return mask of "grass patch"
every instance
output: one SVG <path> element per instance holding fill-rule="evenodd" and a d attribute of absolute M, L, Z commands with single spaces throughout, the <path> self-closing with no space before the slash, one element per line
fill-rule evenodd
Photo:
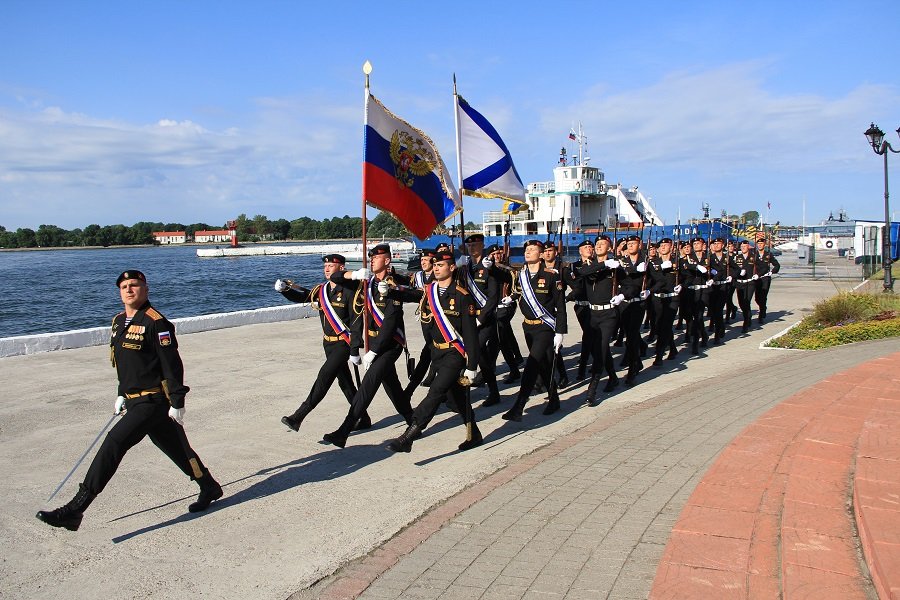
<path fill-rule="evenodd" d="M 900 297 L 893 294 L 876 293 L 856 294 L 845 291 L 815 304 L 812 313 L 784 335 L 770 342 L 769 347 L 801 349 L 820 349 L 854 342 L 892 337 L 900 337 Z"/>

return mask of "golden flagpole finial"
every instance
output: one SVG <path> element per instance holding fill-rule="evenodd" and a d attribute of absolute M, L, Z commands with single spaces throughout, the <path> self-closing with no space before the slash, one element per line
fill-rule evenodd
<path fill-rule="evenodd" d="M 362 69 L 365 76 L 365 86 L 368 90 L 369 86 L 369 76 L 372 71 L 372 65 L 367 59 L 364 64 Z"/>

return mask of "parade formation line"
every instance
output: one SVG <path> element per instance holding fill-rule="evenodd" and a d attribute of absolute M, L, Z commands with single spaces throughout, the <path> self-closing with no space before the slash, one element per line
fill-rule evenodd
<path fill-rule="evenodd" d="M 278 422 L 306 393 L 321 364 L 321 325 L 308 318 L 189 334 L 178 337 L 190 392 L 184 424 L 193 444 L 225 489 L 225 496 L 201 515 L 186 512 L 197 488 L 149 444 L 138 444 L 126 457 L 110 485 L 91 507 L 78 533 L 51 528 L 33 518 L 35 512 L 107 420 L 117 391 L 106 346 L 2 358 L 5 400 L 0 406 L 0 476 L 3 480 L 0 540 L 6 552 L 0 567 L 0 593 L 14 597 L 182 598 L 186 597 L 259 598 L 314 597 L 366 558 L 387 570 L 363 591 L 363 597 L 516 597 L 566 583 L 569 597 L 646 597 L 677 517 L 714 458 L 750 423 L 784 399 L 834 373 L 896 350 L 896 339 L 813 353 L 759 351 L 759 342 L 800 319 L 814 302 L 835 293 L 832 282 L 780 278 L 772 288 L 770 320 L 744 337 L 730 330 L 724 344 L 693 358 L 684 351 L 663 370 L 644 369 L 633 388 L 620 387 L 597 407 L 583 407 L 586 381 L 561 392 L 562 409 L 550 417 L 541 415 L 542 400 L 531 399 L 521 423 L 504 422 L 499 415 L 511 405 L 517 388 L 501 386 L 501 404 L 481 407 L 484 391 L 472 391 L 485 445 L 460 454 L 458 416 L 441 412 L 409 454 L 391 454 L 384 445 L 406 427 L 380 391 L 371 407 L 372 429 L 351 435 L 344 450 L 317 443 L 346 415 L 347 402 L 335 388 L 295 434 Z M 379 549 L 424 522 L 431 530 L 410 537 L 391 554 Z M 413 352 L 423 344 L 418 327 L 407 327 Z M 563 349 L 567 363 L 577 359 L 577 343 Z M 445 510 L 442 517 L 422 518 L 435 508 Z M 60 494 L 72 494 L 72 482 Z"/>

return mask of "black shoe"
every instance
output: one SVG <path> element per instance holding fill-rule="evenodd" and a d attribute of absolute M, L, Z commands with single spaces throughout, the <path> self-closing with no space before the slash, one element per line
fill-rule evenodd
<path fill-rule="evenodd" d="M 619 381 L 618 377 L 609 377 L 606 385 L 603 390 L 604 393 L 608 393 L 614 390 L 618 385 Z"/>
<path fill-rule="evenodd" d="M 542 382 L 538 382 L 534 387 L 534 393 L 538 394 L 542 394 L 546 391 Z"/>
<path fill-rule="evenodd" d="M 347 440 L 347 436 L 340 429 L 333 432 L 327 433 L 323 435 L 322 441 L 325 443 L 334 445 L 340 448 L 345 448 Z"/>
<path fill-rule="evenodd" d="M 722 344 L 722 342 L 721 338 L 716 338 L 713 340 L 713 344 L 716 346 L 718 346 Z"/>
<path fill-rule="evenodd" d="M 487 407 L 493 406 L 499 404 L 501 400 L 499 393 L 493 391 L 482 404 L 482 406 Z"/>
<path fill-rule="evenodd" d="M 700 346 L 704 348 L 708 348 L 708 338 L 701 340 Z"/>
<path fill-rule="evenodd" d="M 695 342 L 692 345 L 692 355 L 698 355 L 700 354 L 699 347 L 699 343 Z"/>
<path fill-rule="evenodd" d="M 299 432 L 300 422 L 295 420 L 289 416 L 284 416 L 280 419 L 282 423 L 294 431 Z"/>
<path fill-rule="evenodd" d="M 83 518 L 83 514 L 96 496 L 92 493 L 88 491 L 84 484 L 80 484 L 79 491 L 71 501 L 59 508 L 51 511 L 40 511 L 36 514 L 36 518 L 52 526 L 64 528 L 76 532 L 79 528 Z"/>
<path fill-rule="evenodd" d="M 613 346 L 616 347 L 623 347 L 623 341 L 618 339 L 614 342 Z"/>
<path fill-rule="evenodd" d="M 393 452 L 411 452 L 413 441 L 421 436 L 422 429 L 414 422 L 409 425 L 403 434 L 397 438 L 391 441 L 387 444 L 387 448 Z"/>
<path fill-rule="evenodd" d="M 430 387 L 435 377 L 435 372 L 432 368 L 428 373 L 425 379 L 419 384 L 423 387 Z"/>
<path fill-rule="evenodd" d="M 742 334 L 748 334 L 749 330 L 749 326 L 745 325 L 742 328 Z"/>
<path fill-rule="evenodd" d="M 502 380 L 502 383 L 507 384 L 511 384 L 521 379 L 521 375 L 519 371 L 509 372 Z"/>
<path fill-rule="evenodd" d="M 357 423 L 352 431 L 357 431 L 366 430 L 372 427 L 372 422 L 370 417 L 367 412 L 364 412 L 361 418 L 357 422 Z"/>
<path fill-rule="evenodd" d="M 586 365 L 580 364 L 579 364 L 576 376 L 576 381 L 581 381 L 585 379 L 586 375 Z"/>
<path fill-rule="evenodd" d="M 655 368 L 661 368 L 663 365 L 663 360 L 661 356 L 657 356 L 652 365 Z"/>
<path fill-rule="evenodd" d="M 551 391 L 550 398 L 542 413 L 544 415 L 550 415 L 556 413 L 560 408 L 560 401 L 558 396 L 555 391 Z"/>
<path fill-rule="evenodd" d="M 598 405 L 602 400 L 602 399 L 598 401 L 597 396 L 597 389 L 599 382 L 599 377 L 593 374 L 592 376 L 587 389 L 587 395 L 585 403 L 588 406 L 593 407 Z"/>
<path fill-rule="evenodd" d="M 517 401 L 510 410 L 505 413 L 500 417 L 503 419 L 509 421 L 521 422 L 523 417 L 523 406 L 519 404 L 518 399 Z"/>
<path fill-rule="evenodd" d="M 557 386 L 560 389 L 568 388 L 571 383 L 568 377 L 563 376 L 559 380 Z"/>
<path fill-rule="evenodd" d="M 625 380 L 625 385 L 630 387 L 636 385 L 636 378 L 638 373 L 638 369 L 634 368 L 629 368 Z"/>
<path fill-rule="evenodd" d="M 485 381 L 480 371 L 474 379 L 471 384 L 471 387 L 476 388 L 481 387 L 485 385 Z"/>
<path fill-rule="evenodd" d="M 483 444 L 483 437 L 475 422 L 473 421 L 466 424 L 467 428 L 467 439 L 457 446 L 460 451 L 465 451 L 474 448 Z"/>
<path fill-rule="evenodd" d="M 196 480 L 201 489 L 197 500 L 188 507 L 189 512 L 193 513 L 205 511 L 213 501 L 220 499 L 223 495 L 223 491 L 220 485 L 207 471 L 200 479 Z"/>
<path fill-rule="evenodd" d="M 671 349 L 666 359 L 667 360 L 673 360 L 677 357 L 678 351 L 677 349 Z"/>

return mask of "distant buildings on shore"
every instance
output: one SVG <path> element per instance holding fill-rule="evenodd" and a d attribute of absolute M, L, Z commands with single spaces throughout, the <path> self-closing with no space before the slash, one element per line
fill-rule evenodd
<path fill-rule="evenodd" d="M 230 242 L 231 236 L 229 230 L 199 230 L 194 232 L 193 239 L 187 235 L 185 231 L 167 232 L 153 232 L 154 242 L 161 245 L 182 244 L 190 242 L 199 243 L 226 243 Z"/>

